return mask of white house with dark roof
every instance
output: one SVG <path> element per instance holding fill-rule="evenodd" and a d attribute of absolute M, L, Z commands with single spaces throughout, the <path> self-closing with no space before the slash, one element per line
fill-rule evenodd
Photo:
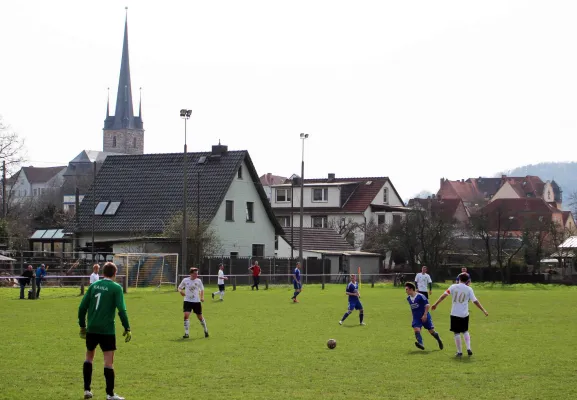
<path fill-rule="evenodd" d="M 21 202 L 27 200 L 36 199 L 50 192 L 55 191 L 60 189 L 64 180 L 63 176 L 66 166 L 48 167 L 37 167 L 29 166 L 23 167 L 11 177 L 7 181 L 7 191 L 9 201 L 16 202 Z"/>
<path fill-rule="evenodd" d="M 176 214 L 182 211 L 184 174 L 182 153 L 164 154 L 122 155 L 107 157 L 97 175 L 94 185 L 86 194 L 80 205 L 77 216 L 78 221 L 72 229 L 77 236 L 79 247 L 91 247 L 92 223 L 94 218 L 95 246 L 101 251 L 122 252 L 128 243 L 147 238 L 161 247 L 162 240 L 149 239 L 162 234 L 165 224 Z M 201 221 L 207 221 L 220 240 L 222 248 L 219 255 L 227 257 L 271 257 L 275 255 L 275 239 L 277 235 L 283 235 L 283 231 L 272 210 L 247 150 L 229 151 L 226 145 L 216 145 L 211 152 L 187 153 L 187 209 L 196 216 L 199 211 Z"/>

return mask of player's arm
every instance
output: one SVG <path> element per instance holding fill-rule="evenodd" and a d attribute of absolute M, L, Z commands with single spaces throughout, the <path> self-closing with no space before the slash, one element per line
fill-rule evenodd
<path fill-rule="evenodd" d="M 199 290 L 200 298 L 201 302 L 204 302 L 204 287 L 202 282 L 201 281 L 200 292 Z"/>
<path fill-rule="evenodd" d="M 421 319 L 424 323 L 427 320 L 427 316 L 431 307 L 431 306 L 428 302 L 425 306 L 424 314 L 423 315 Z"/>
<path fill-rule="evenodd" d="M 442 294 L 436 302 L 432 305 L 431 309 L 434 310 L 436 309 L 437 305 L 443 301 L 450 293 L 448 289 L 447 291 Z"/>
<path fill-rule="evenodd" d="M 115 295 L 116 308 L 118 309 L 118 314 L 120 318 L 122 324 L 124 328 L 123 336 L 125 336 L 125 342 L 129 342 L 131 340 L 132 336 L 126 308 L 123 292 L 121 287 L 119 286 Z"/>
<path fill-rule="evenodd" d="M 486 315 L 484 316 L 488 316 L 488 313 L 481 304 L 478 300 L 476 300 L 472 302 Z"/>
<path fill-rule="evenodd" d="M 84 296 L 79 306 L 78 313 L 78 323 L 81 329 L 82 328 L 86 328 L 86 316 L 90 303 L 91 296 L 92 290 L 91 292 L 91 287 L 89 287 Z"/>
<path fill-rule="evenodd" d="M 432 294 L 432 280 L 429 275 L 428 280 L 428 285 L 429 291 L 429 295 Z"/>
<path fill-rule="evenodd" d="M 178 289 L 179 293 L 183 296 L 185 296 L 185 293 L 184 288 L 185 288 L 184 284 L 184 280 L 183 280 L 178 287 Z"/>

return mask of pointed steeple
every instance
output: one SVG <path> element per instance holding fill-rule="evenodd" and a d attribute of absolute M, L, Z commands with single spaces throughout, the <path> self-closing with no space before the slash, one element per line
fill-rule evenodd
<path fill-rule="evenodd" d="M 134 117 L 132 97 L 130 71 L 129 58 L 128 37 L 127 16 L 126 14 L 122 56 L 116 103 L 116 107 L 115 111 L 113 129 L 121 129 L 126 128 L 130 129 L 135 128 L 134 123 Z"/>
<path fill-rule="evenodd" d="M 110 94 L 109 89 L 111 88 L 107 88 L 107 101 L 106 118 L 108 119 L 110 115 L 109 114 L 110 106 L 109 108 L 110 102 Z"/>
<path fill-rule="evenodd" d="M 139 88 L 140 93 L 139 98 L 139 111 L 138 118 L 142 119 L 142 87 Z"/>

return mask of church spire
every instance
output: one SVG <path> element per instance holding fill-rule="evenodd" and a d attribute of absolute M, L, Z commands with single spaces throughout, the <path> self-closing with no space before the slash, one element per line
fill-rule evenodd
<path fill-rule="evenodd" d="M 127 16 L 126 14 L 122 56 L 120 72 L 117 95 L 115 114 L 114 118 L 113 129 L 130 129 L 135 128 L 133 107 L 131 85 L 129 58 L 128 37 Z"/>
<path fill-rule="evenodd" d="M 109 116 L 110 106 L 110 93 L 109 89 L 111 88 L 107 88 L 107 101 L 106 114 L 106 118 L 108 119 L 110 115 Z"/>

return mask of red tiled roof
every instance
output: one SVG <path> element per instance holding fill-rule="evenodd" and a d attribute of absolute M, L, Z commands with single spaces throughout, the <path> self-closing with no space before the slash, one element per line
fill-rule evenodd
<path fill-rule="evenodd" d="M 454 181 L 444 180 L 439 191 L 438 190 L 438 195 L 443 199 L 460 199 L 464 202 L 474 202 L 484 199 L 483 193 L 479 192 L 476 186 L 473 182 L 465 181 Z"/>
<path fill-rule="evenodd" d="M 268 173 L 263 175 L 259 178 L 262 185 L 265 186 L 270 186 L 274 185 L 281 184 L 287 180 L 287 178 L 285 177 L 274 175 L 270 173 Z"/>
<path fill-rule="evenodd" d="M 340 235 L 335 230 L 326 228 L 303 228 L 303 250 L 323 250 L 346 251 L 354 251 L 354 247 L 350 244 Z M 284 237 L 290 245 L 291 242 L 296 247 L 298 247 L 299 241 L 299 229 L 295 228 L 294 231 L 294 242 L 293 242 L 290 229 L 286 229 Z"/>
<path fill-rule="evenodd" d="M 424 209 L 429 209 L 433 213 L 437 213 L 443 218 L 451 219 L 454 218 L 459 206 L 463 200 L 459 199 L 428 199 L 417 198 L 409 200 L 409 206 L 418 206 Z"/>
<path fill-rule="evenodd" d="M 534 197 L 542 197 L 545 184 L 538 176 L 510 177 L 504 175 L 499 178 L 486 178 L 486 177 L 472 178 L 458 181 L 442 180 L 441 187 L 438 194 L 445 198 L 460 198 L 465 202 L 473 202 L 493 197 L 505 182 L 509 182 L 515 191 L 522 197 L 527 197 L 528 192 Z"/>
<path fill-rule="evenodd" d="M 30 183 L 43 183 L 47 182 L 64 169 L 67 167 L 65 166 L 60 166 L 56 167 L 49 167 L 45 168 L 33 167 L 22 167 L 22 170 Z"/>
<path fill-rule="evenodd" d="M 499 229 L 509 231 L 520 231 L 528 227 L 530 223 L 542 222 L 546 223 L 552 221 L 554 214 L 561 214 L 562 212 L 546 203 L 542 198 L 517 198 L 513 199 L 497 199 L 491 202 L 480 211 L 489 217 L 489 222 L 491 229 L 495 230 Z"/>
<path fill-rule="evenodd" d="M 562 211 L 563 225 L 565 226 L 567 222 L 570 217 L 572 218 L 572 212 L 570 211 Z"/>

